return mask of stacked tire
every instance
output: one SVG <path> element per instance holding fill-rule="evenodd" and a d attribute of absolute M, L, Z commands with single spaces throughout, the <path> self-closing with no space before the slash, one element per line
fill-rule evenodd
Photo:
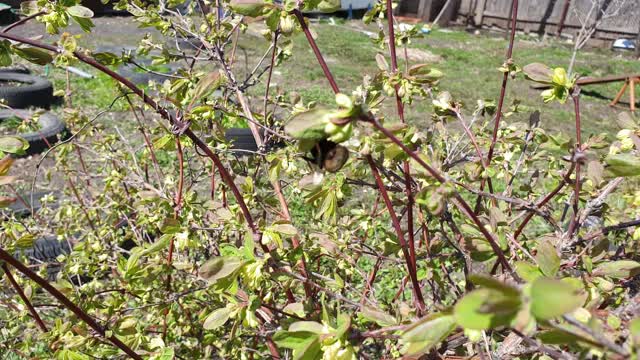
<path fill-rule="evenodd" d="M 13 118 L 28 119 L 37 116 L 39 128 L 34 132 L 9 134 L 5 133 L 0 135 L 13 135 L 21 137 L 29 143 L 29 147 L 23 156 L 35 155 L 48 149 L 67 135 L 66 126 L 59 118 L 52 113 L 47 111 L 54 101 L 53 88 L 52 83 L 44 78 L 32 75 L 27 68 L 19 66 L 4 68 L 0 68 L 0 99 L 4 106 L 0 110 L 0 123 Z M 60 268 L 60 264 L 55 260 L 60 254 L 69 254 L 71 250 L 68 242 L 62 242 L 55 238 L 46 236 L 35 240 L 30 247 L 17 250 L 14 255 L 19 259 L 26 260 L 32 264 L 47 264 L 47 275 L 51 281 Z M 0 211 L 0 220 L 9 216 L 16 217 L 22 217 L 31 215 L 31 208 L 22 203 L 17 201 L 9 207 Z M 45 195 L 41 193 L 34 197 L 35 203 L 39 204 L 40 197 Z M 30 196 L 23 196 L 25 200 Z"/>
<path fill-rule="evenodd" d="M 0 111 L 0 123 L 13 117 L 28 118 L 39 112 L 36 108 L 48 109 L 54 100 L 52 83 L 44 78 L 32 75 L 25 67 L 0 68 L 0 99 L 9 109 Z M 28 133 L 9 134 L 19 136 L 25 139 L 30 145 L 25 155 L 34 155 L 44 151 L 65 136 L 66 128 L 57 116 L 49 112 L 43 112 L 38 117 L 39 130 Z"/>

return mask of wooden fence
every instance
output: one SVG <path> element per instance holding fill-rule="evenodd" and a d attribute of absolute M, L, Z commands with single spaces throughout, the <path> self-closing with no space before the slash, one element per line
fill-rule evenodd
<path fill-rule="evenodd" d="M 594 39 L 607 40 L 622 38 L 635 38 L 640 30 L 640 0 L 607 0 L 599 2 L 604 3 L 606 11 L 615 15 L 603 19 L 594 35 Z M 563 10 L 567 0 L 527 0 L 519 2 L 518 13 L 518 28 L 526 32 L 555 34 L 561 21 Z M 478 26 L 494 26 L 506 28 L 511 15 L 512 0 L 459 0 L 454 2 L 457 8 L 458 20 Z M 584 19 L 589 12 L 593 0 L 571 0 L 564 23 L 563 33 L 574 34 L 580 30 L 581 26 L 580 18 Z M 591 22 L 595 18 L 597 11 L 591 16 Z"/>

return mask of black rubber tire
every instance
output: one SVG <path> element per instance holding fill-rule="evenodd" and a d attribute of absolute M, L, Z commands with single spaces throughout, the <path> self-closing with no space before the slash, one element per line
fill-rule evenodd
<path fill-rule="evenodd" d="M 56 257 L 62 254 L 68 254 L 72 251 L 69 245 L 66 241 L 60 241 L 54 236 L 45 236 L 45 237 L 35 240 L 32 247 L 24 249 L 17 250 L 14 254 L 15 257 L 19 258 L 23 256 L 34 262 L 52 262 L 56 261 Z"/>
<path fill-rule="evenodd" d="M 25 205 L 22 201 L 17 200 L 8 206 L 8 207 L 0 209 L 0 215 L 8 216 L 13 215 L 16 217 L 21 218 L 31 216 L 31 209 Z M 42 207 L 40 199 L 47 195 L 52 195 L 56 198 L 59 198 L 59 193 L 54 191 L 40 191 L 33 193 L 33 211 L 37 213 Z M 28 191 L 25 193 L 21 193 L 20 196 L 28 203 L 30 203 L 31 195 Z M 55 203 L 51 204 L 51 208 L 58 208 L 57 200 Z"/>
<path fill-rule="evenodd" d="M 254 137 L 250 129 L 246 128 L 231 128 L 225 131 L 225 136 L 226 140 L 232 142 L 231 150 L 238 150 L 234 152 L 238 155 L 252 155 L 251 152 L 256 152 L 260 150 L 257 145 Z M 274 149 L 282 147 L 285 145 L 283 141 L 273 141 L 266 144 L 263 150 L 267 152 Z"/>
<path fill-rule="evenodd" d="M 32 72 L 26 66 L 20 65 L 14 65 L 16 66 L 4 67 L 0 67 L 0 73 L 14 73 L 25 74 L 29 74 Z"/>
<path fill-rule="evenodd" d="M 42 107 L 47 108 L 51 105 L 54 99 L 53 94 L 53 86 L 51 82 L 46 79 L 40 77 L 24 74 L 5 72 L 7 73 L 0 72 L 0 81 L 10 81 L 24 83 L 20 86 L 0 86 L 0 99 L 4 100 L 6 105 L 12 108 Z"/>
<path fill-rule="evenodd" d="M 56 116 L 48 111 L 39 116 L 40 130 L 35 132 L 16 134 L 26 140 L 30 145 L 26 152 L 26 156 L 41 153 L 60 140 L 66 138 L 67 133 L 65 124 Z M 13 116 L 26 117 L 31 116 L 32 111 L 26 110 L 5 110 L 0 110 L 0 122 Z"/>
<path fill-rule="evenodd" d="M 258 151 L 258 147 L 256 143 L 255 139 L 250 129 L 246 128 L 230 128 L 225 132 L 225 136 L 226 140 L 231 142 L 231 149 L 251 151 L 255 152 Z M 238 151 L 238 154 L 241 155 L 244 151 Z"/>
<path fill-rule="evenodd" d="M 45 237 L 35 240 L 32 247 L 15 251 L 14 257 L 20 260 L 26 258 L 30 264 L 45 265 L 47 266 L 47 280 L 53 281 L 61 269 L 62 265 L 57 262 L 56 258 L 60 255 L 65 255 L 71 253 L 71 248 L 68 242 L 64 241 L 59 241 L 55 236 L 45 236 Z"/>

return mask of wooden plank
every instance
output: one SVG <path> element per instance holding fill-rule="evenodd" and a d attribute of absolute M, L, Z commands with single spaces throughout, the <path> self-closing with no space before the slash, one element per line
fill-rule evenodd
<path fill-rule="evenodd" d="M 619 101 L 624 94 L 629 83 L 625 82 L 620 90 L 616 96 L 610 104 L 610 106 L 615 106 Z"/>
<path fill-rule="evenodd" d="M 478 0 L 477 5 L 475 11 L 474 21 L 476 25 L 477 26 L 481 26 L 483 23 L 484 14 L 487 0 Z"/>

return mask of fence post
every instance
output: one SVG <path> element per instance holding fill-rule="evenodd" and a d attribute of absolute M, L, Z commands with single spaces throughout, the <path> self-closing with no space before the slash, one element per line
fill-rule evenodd
<path fill-rule="evenodd" d="M 562 32 L 568 12 L 570 6 L 571 0 L 565 0 L 564 6 L 559 20 L 557 32 L 557 37 L 561 37 Z"/>
<path fill-rule="evenodd" d="M 486 5 L 486 0 L 479 0 L 476 7 L 475 12 L 474 22 L 477 27 L 481 27 L 483 23 L 483 18 L 484 12 Z"/>

